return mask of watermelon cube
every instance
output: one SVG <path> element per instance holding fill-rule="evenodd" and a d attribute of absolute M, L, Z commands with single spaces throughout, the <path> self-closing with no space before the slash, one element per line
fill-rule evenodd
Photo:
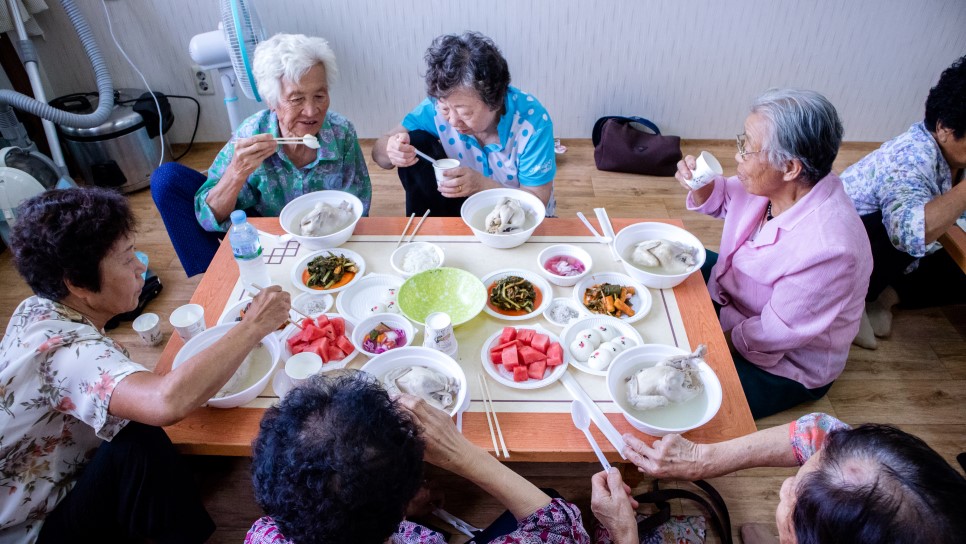
<path fill-rule="evenodd" d="M 546 353 L 548 347 L 550 342 L 550 339 L 548 335 L 536 333 L 532 336 L 531 346 L 542 353 Z"/>
<path fill-rule="evenodd" d="M 503 366 L 508 370 L 518 366 L 519 362 L 517 349 L 515 344 L 504 349 L 501 353 L 501 357 Z"/>
<path fill-rule="evenodd" d="M 338 347 L 334 345 L 330 345 L 328 348 L 328 362 L 340 361 L 345 358 L 345 353 Z"/>
<path fill-rule="evenodd" d="M 561 365 L 563 361 L 562 357 L 560 357 L 553 355 L 548 355 L 546 361 L 547 366 L 557 366 Z"/>
<path fill-rule="evenodd" d="M 313 319 L 309 317 L 305 317 L 301 322 L 300 324 L 303 329 L 303 331 L 306 326 L 314 326 L 317 324 L 316 323 Z"/>
<path fill-rule="evenodd" d="M 320 329 L 322 334 L 331 341 L 334 342 L 337 336 L 335 332 L 334 327 L 330 322 Z"/>
<path fill-rule="evenodd" d="M 308 326 L 303 329 L 301 336 L 302 340 L 309 342 L 313 341 L 324 336 L 323 331 L 317 327 L 313 326 Z"/>
<path fill-rule="evenodd" d="M 491 353 L 494 352 L 502 352 L 506 348 L 511 346 L 515 346 L 520 347 L 524 345 L 518 340 L 512 340 L 506 343 L 501 343 L 490 349 Z"/>
<path fill-rule="evenodd" d="M 547 366 L 547 363 L 544 361 L 538 361 L 531 364 L 527 367 L 527 372 L 529 377 L 536 380 L 540 380 L 543 379 Z"/>
<path fill-rule="evenodd" d="M 530 346 L 524 346 L 518 349 L 519 356 L 522 360 L 522 363 L 528 365 L 537 361 L 545 361 L 548 357 Z"/>
<path fill-rule="evenodd" d="M 289 337 L 286 341 L 290 349 L 290 350 L 297 344 L 302 343 L 301 338 L 302 331 Z"/>
<path fill-rule="evenodd" d="M 517 339 L 524 344 L 529 345 L 532 341 L 534 335 L 536 331 L 532 329 L 518 329 L 517 334 Z"/>
<path fill-rule="evenodd" d="M 493 351 L 491 350 L 489 354 L 490 355 L 490 359 L 492 363 L 497 365 L 502 364 L 502 351 Z"/>
<path fill-rule="evenodd" d="M 499 343 L 503 344 L 515 340 L 517 335 L 517 330 L 513 327 L 505 327 L 500 337 Z"/>
<path fill-rule="evenodd" d="M 337 336 L 335 343 L 346 355 L 351 354 L 355 349 L 351 342 L 344 336 Z"/>
<path fill-rule="evenodd" d="M 346 336 L 345 320 L 340 317 L 336 317 L 329 320 L 328 319 L 328 323 L 332 325 L 337 336 Z"/>
<path fill-rule="evenodd" d="M 513 380 L 516 382 L 523 382 L 527 381 L 529 377 L 528 370 L 526 366 L 516 366 L 513 370 Z"/>
<path fill-rule="evenodd" d="M 316 323 L 319 328 L 322 328 L 330 322 L 329 318 L 324 314 L 321 314 L 314 319 L 316 319 Z"/>
<path fill-rule="evenodd" d="M 314 352 L 323 358 L 323 362 L 327 362 L 327 355 L 330 344 L 329 339 L 323 336 L 319 339 L 313 342 L 307 346 L 306 351 L 310 351 Z"/>

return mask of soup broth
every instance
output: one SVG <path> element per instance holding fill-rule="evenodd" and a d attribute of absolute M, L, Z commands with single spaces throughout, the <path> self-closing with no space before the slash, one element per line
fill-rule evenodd
<path fill-rule="evenodd" d="M 626 385 L 622 383 L 619 387 L 618 404 L 628 413 L 639 420 L 656 427 L 667 428 L 682 428 L 694 426 L 701 421 L 708 407 L 708 399 L 707 388 L 703 389 L 701 393 L 691 400 L 681 403 L 671 403 L 667 406 L 650 410 L 639 410 L 628 402 Z M 641 363 L 632 367 L 624 378 L 632 376 L 643 369 L 653 366 L 653 364 Z"/>
<path fill-rule="evenodd" d="M 215 394 L 214 398 L 220 398 L 238 393 L 252 387 L 263 377 L 268 373 L 272 365 L 271 355 L 263 343 L 259 343 L 246 357 L 233 375 L 223 387 Z"/>

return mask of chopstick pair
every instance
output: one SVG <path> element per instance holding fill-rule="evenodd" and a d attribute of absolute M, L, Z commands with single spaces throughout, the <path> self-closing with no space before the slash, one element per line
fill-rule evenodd
<path fill-rule="evenodd" d="M 417 232 L 430 212 L 430 209 L 427 209 L 424 213 L 407 240 L 406 239 L 406 243 L 412 242 Z M 408 221 L 404 228 L 396 245 L 397 248 L 402 244 L 404 239 L 406 236 L 406 232 L 411 224 L 415 216 L 415 212 L 410 215 L 410 216 Z"/>
<path fill-rule="evenodd" d="M 497 435 L 499 438 L 499 444 L 501 445 L 504 458 L 509 458 L 510 456 L 508 452 L 492 400 L 492 396 L 488 388 L 488 383 L 486 379 L 482 374 L 478 374 L 478 379 L 480 384 L 482 401 L 494 447 L 494 452 L 496 457 L 500 457 L 500 449 L 497 443 Z M 496 431 L 494 434 L 494 423 Z M 491 411 L 492 413 L 492 422 L 491 419 Z"/>
<path fill-rule="evenodd" d="M 307 319 L 311 317 L 299 311 L 294 308 L 290 308 L 290 312 Z M 301 329 L 303 328 L 299 322 L 295 320 L 290 320 L 288 321 L 297 327 L 297 328 Z M 265 288 L 253 283 L 250 286 L 258 290 L 258 293 Z"/>

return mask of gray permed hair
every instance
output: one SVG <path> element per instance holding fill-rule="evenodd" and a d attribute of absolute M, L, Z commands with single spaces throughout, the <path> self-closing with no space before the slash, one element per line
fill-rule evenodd
<path fill-rule="evenodd" d="M 300 34 L 285 34 L 279 33 L 258 44 L 255 50 L 252 69 L 260 95 L 271 109 L 276 108 L 279 102 L 281 90 L 281 79 L 285 78 L 291 82 L 298 82 L 304 74 L 316 64 L 322 64 L 325 68 L 327 84 L 331 85 L 337 72 L 337 67 L 334 53 L 326 40 L 319 37 L 311 37 Z"/>

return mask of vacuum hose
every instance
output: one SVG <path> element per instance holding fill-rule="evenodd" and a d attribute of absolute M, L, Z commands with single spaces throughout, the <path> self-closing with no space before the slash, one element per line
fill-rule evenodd
<path fill-rule="evenodd" d="M 97 109 L 91 114 L 75 114 L 58 109 L 21 93 L 6 89 L 0 90 L 0 103 L 9 104 L 16 108 L 50 121 L 56 124 L 79 128 L 94 128 L 104 123 L 110 115 L 114 105 L 113 84 L 106 64 L 100 52 L 93 35 L 85 19 L 72 0 L 61 0 L 61 3 L 77 33 L 94 70 L 99 97 Z M 28 40 L 20 40 L 21 54 L 25 64 L 29 61 L 37 62 L 37 55 L 32 42 Z"/>

